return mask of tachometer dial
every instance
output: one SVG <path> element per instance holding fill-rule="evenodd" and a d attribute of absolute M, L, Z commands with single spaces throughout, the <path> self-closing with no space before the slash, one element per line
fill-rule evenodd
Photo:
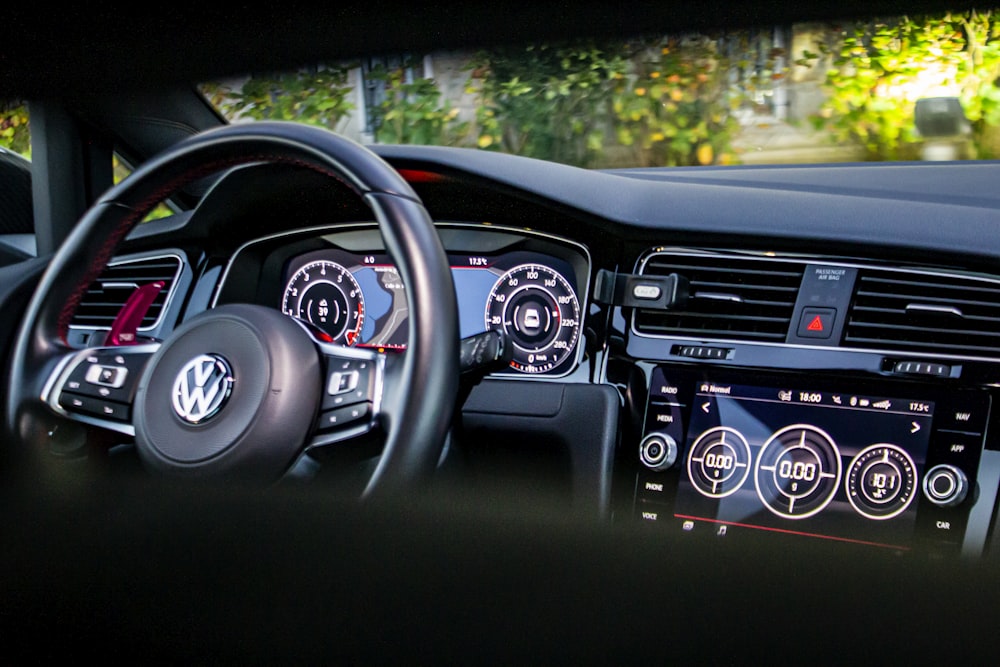
<path fill-rule="evenodd" d="M 485 318 L 487 329 L 503 329 L 513 342 L 514 354 L 510 367 L 523 373 L 536 374 L 550 372 L 572 359 L 578 341 L 580 328 L 580 312 L 578 300 L 572 288 L 564 277 L 550 268 L 537 264 L 524 264 L 508 270 L 495 284 L 487 300 Z"/>
<path fill-rule="evenodd" d="M 350 272 L 340 264 L 325 260 L 307 263 L 293 275 L 285 287 L 282 302 L 282 310 L 285 314 L 308 321 L 325 331 L 338 343 L 353 345 L 357 342 L 364 320 L 364 301 L 360 287 Z"/>
<path fill-rule="evenodd" d="M 885 520 L 895 517 L 907 509 L 914 497 L 916 488 L 916 466 L 907 452 L 893 444 L 879 443 L 868 447 L 857 454 L 849 466 L 845 484 L 848 500 L 859 514 L 873 520 Z"/>

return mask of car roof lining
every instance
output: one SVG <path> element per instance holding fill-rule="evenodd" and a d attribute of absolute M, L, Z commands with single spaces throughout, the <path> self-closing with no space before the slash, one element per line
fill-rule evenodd
<path fill-rule="evenodd" d="M 234 12 L 226 5 L 171 6 L 170 10 L 152 14 L 146 6 L 121 7 L 109 12 L 82 7 L 56 13 L 42 3 L 13 6 L 5 16 L 0 62 L 14 65 L 0 68 L 0 95 L 8 99 L 61 97 L 65 95 L 133 92 L 260 71 L 266 71 L 365 55 L 375 49 L 384 53 L 476 48 L 581 37 L 595 38 L 633 36 L 637 31 L 655 34 L 754 27 L 808 21 L 849 20 L 856 17 L 893 16 L 904 10 L 892 0 L 843 0 L 835 2 L 764 3 L 752 6 L 738 0 L 632 1 L 626 4 L 580 0 L 568 11 L 563 3 L 511 2 L 455 4 L 451 3 L 418 3 L 410 7 L 374 1 L 362 7 L 350 2 L 310 6 L 309 12 L 293 13 L 280 3 L 255 6 L 253 11 Z M 904 9 L 909 14 L 970 8 L 976 4 L 968 1 L 912 0 Z"/>

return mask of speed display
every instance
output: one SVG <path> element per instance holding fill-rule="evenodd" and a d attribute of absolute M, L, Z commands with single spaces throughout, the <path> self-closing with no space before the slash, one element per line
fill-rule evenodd
<path fill-rule="evenodd" d="M 459 310 L 460 336 L 465 337 L 488 330 L 503 330 L 515 348 L 510 372 L 535 375 L 559 375 L 570 371 L 577 356 L 582 322 L 576 275 L 571 265 L 562 259 L 533 251 L 516 250 L 495 254 L 448 254 Z M 383 253 L 358 253 L 330 248 L 297 255 L 285 265 L 280 307 L 285 314 L 308 321 L 330 335 L 339 344 L 381 349 L 406 349 L 408 315 L 405 287 L 391 258 Z"/>
<path fill-rule="evenodd" d="M 485 328 L 490 329 L 501 329 L 507 333 L 515 348 L 514 358 L 511 363 L 513 369 L 526 373 L 544 373 L 559 367 L 575 350 L 580 328 L 580 311 L 578 299 L 566 279 L 559 272 L 540 264 L 523 264 L 509 270 L 498 279 L 488 297 L 485 312 Z"/>

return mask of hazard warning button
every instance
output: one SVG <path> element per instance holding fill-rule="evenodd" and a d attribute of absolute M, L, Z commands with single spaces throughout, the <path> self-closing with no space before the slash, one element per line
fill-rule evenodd
<path fill-rule="evenodd" d="M 797 335 L 801 337 L 809 338 L 826 339 L 830 338 L 835 322 L 837 313 L 836 309 L 830 308 L 803 308 L 798 326 Z"/>

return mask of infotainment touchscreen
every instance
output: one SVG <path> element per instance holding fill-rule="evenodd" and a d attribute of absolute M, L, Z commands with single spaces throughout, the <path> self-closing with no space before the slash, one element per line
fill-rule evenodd
<path fill-rule="evenodd" d="M 824 391 L 809 386 L 769 387 L 702 381 L 693 388 L 686 439 L 678 464 L 681 471 L 673 513 L 680 520 L 797 533 L 904 548 L 911 540 L 935 406 L 933 401 L 874 395 Z"/>

